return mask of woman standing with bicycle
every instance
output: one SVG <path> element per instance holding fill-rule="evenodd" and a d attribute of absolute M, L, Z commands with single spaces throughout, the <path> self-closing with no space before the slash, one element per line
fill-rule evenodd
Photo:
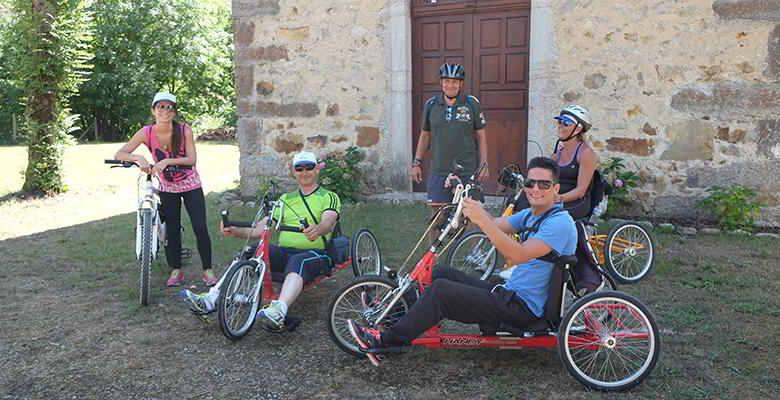
<path fill-rule="evenodd" d="M 134 135 L 115 155 L 115 159 L 135 163 L 145 172 L 158 176 L 160 184 L 159 193 L 162 209 L 162 215 L 167 231 L 166 259 L 172 271 L 166 282 L 166 286 L 177 286 L 182 283 L 183 275 L 181 268 L 181 207 L 182 199 L 189 214 L 204 272 L 203 279 L 207 285 L 214 285 L 218 280 L 211 267 L 211 242 L 206 223 L 205 200 L 199 175 L 195 167 L 197 158 L 193 135 L 189 126 L 176 121 L 176 96 L 167 92 L 159 92 L 154 97 L 151 110 L 156 122 L 139 129 Z M 146 145 L 152 155 L 154 164 L 150 164 L 143 155 L 131 154 L 141 144 Z M 173 165 L 192 166 L 192 169 L 179 172 L 164 171 L 166 167 Z"/>

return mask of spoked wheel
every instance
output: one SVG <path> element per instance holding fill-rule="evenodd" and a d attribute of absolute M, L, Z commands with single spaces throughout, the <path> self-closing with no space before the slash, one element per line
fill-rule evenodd
<path fill-rule="evenodd" d="M 495 247 L 489 240 L 485 234 L 479 230 L 472 230 L 465 233 L 453 246 L 448 255 L 447 262 L 450 267 L 472 274 L 484 280 L 490 277 L 498 264 L 498 256 Z"/>
<path fill-rule="evenodd" d="M 393 290 L 398 287 L 394 280 L 380 276 L 365 275 L 354 278 L 348 282 L 331 298 L 327 310 L 327 318 L 328 331 L 333 341 L 344 351 L 356 357 L 364 358 L 366 354 L 359 351 L 357 343 L 351 335 L 347 326 L 347 320 L 351 319 L 365 327 L 378 328 L 386 328 L 390 326 L 407 313 L 413 301 L 410 293 L 404 295 L 395 303 L 382 321 L 377 325 L 377 319 L 390 304 L 394 296 Z"/>
<path fill-rule="evenodd" d="M 620 283 L 629 284 L 638 282 L 651 272 L 654 266 L 655 259 L 654 255 L 655 245 L 653 238 L 644 228 L 633 222 L 627 221 L 617 225 L 609 232 L 604 248 L 605 262 L 607 271 Z"/>
<path fill-rule="evenodd" d="M 247 261 L 241 261 L 232 265 L 226 274 L 220 293 L 217 307 L 219 324 L 224 336 L 233 341 L 237 341 L 249 333 L 254 324 L 259 302 L 259 286 L 261 282 L 261 272 L 256 267 L 257 263 L 252 260 Z"/>
<path fill-rule="evenodd" d="M 368 275 L 366 274 L 380 275 L 382 267 L 381 254 L 378 243 L 375 237 L 368 229 L 360 228 L 352 236 L 351 250 L 352 264 L 353 271 L 355 276 Z"/>
<path fill-rule="evenodd" d="M 647 307 L 634 297 L 623 292 L 611 291 L 602 291 L 589 294 L 578 301 L 566 312 L 559 328 L 557 339 L 559 354 L 562 361 L 569 373 L 585 386 L 602 391 L 621 391 L 626 390 L 642 382 L 654 369 L 660 350 L 660 341 L 658 329 L 654 318 Z"/>
<path fill-rule="evenodd" d="M 139 288 L 140 296 L 140 303 L 145 306 L 149 304 L 150 292 L 151 269 L 152 257 L 152 239 L 153 241 L 152 229 L 153 211 L 150 209 L 144 209 L 140 211 L 141 234 L 140 237 L 141 242 L 139 259 L 140 263 Z"/>

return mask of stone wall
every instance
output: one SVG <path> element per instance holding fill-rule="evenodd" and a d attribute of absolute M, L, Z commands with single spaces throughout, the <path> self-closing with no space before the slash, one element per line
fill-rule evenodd
<path fill-rule="evenodd" d="M 642 181 L 635 194 L 643 208 L 634 211 L 677 217 L 693 217 L 697 211 L 691 207 L 709 185 L 743 184 L 759 189 L 761 200 L 770 205 L 762 211 L 762 223 L 780 224 L 780 180 L 776 171 L 780 164 L 780 0 L 651 0 L 640 2 L 614 2 L 591 0 L 573 0 L 566 2 L 547 2 L 548 21 L 553 23 L 552 61 L 546 61 L 536 75 L 548 81 L 542 85 L 557 95 L 558 105 L 548 100 L 537 104 L 543 110 L 533 113 L 534 118 L 548 118 L 537 125 L 540 131 L 530 133 L 552 146 L 554 127 L 547 121 L 561 104 L 580 103 L 589 107 L 596 122 L 589 138 L 602 157 L 617 156 L 629 160 L 628 165 L 639 171 Z"/>
<path fill-rule="evenodd" d="M 634 212 L 679 217 L 695 217 L 697 210 L 691 207 L 709 185 L 743 184 L 759 188 L 761 199 L 769 205 L 762 212 L 762 223 L 780 224 L 780 179 L 774 169 L 780 166 L 780 0 L 651 0 L 640 2 L 619 2 L 599 0 L 532 1 L 529 107 L 529 136 L 549 150 L 555 139 L 551 118 L 563 104 L 580 103 L 590 108 L 596 121 L 589 138 L 602 157 L 619 156 L 643 178 L 634 192 L 638 205 Z M 251 196 L 259 185 L 260 175 L 279 173 L 300 148 L 322 155 L 356 144 L 367 154 L 366 171 L 370 179 L 364 190 L 409 189 L 406 168 L 411 157 L 411 77 L 409 0 L 391 0 L 308 2 L 297 0 L 232 0 L 235 26 L 242 193 Z"/>
<path fill-rule="evenodd" d="M 236 76 L 238 119 L 238 136 L 241 158 L 241 189 L 243 195 L 253 195 L 266 175 L 287 176 L 288 166 L 295 152 L 302 150 L 312 151 L 320 157 L 343 150 L 352 144 L 361 148 L 366 156 L 370 189 L 389 177 L 380 173 L 390 157 L 391 142 L 387 136 L 388 119 L 386 111 L 390 103 L 387 57 L 389 47 L 385 40 L 388 11 L 384 1 L 355 2 L 350 0 L 335 0 L 324 2 L 288 0 L 233 0 L 236 59 Z"/>

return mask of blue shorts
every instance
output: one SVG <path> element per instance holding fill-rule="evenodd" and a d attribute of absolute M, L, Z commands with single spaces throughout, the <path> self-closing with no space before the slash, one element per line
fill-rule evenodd
<path fill-rule="evenodd" d="M 433 174 L 429 174 L 427 181 L 427 204 L 431 206 L 442 206 L 451 203 L 453 199 L 452 187 L 446 187 L 444 186 L 447 176 Z"/>

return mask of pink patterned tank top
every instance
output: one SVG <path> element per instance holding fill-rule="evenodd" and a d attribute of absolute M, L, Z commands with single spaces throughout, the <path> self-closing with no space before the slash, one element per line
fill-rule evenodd
<path fill-rule="evenodd" d="M 158 175 L 161 192 L 176 193 L 187 192 L 201 187 L 201 180 L 196 168 L 194 167 L 190 170 L 184 170 L 180 172 L 164 172 Z M 156 125 L 149 125 L 144 127 L 146 143 L 149 150 L 152 153 L 155 163 L 167 158 L 173 158 L 172 151 L 164 151 L 160 146 L 156 136 Z M 186 148 L 185 143 L 186 137 L 183 133 L 187 124 L 181 124 L 182 138 L 180 146 L 179 155 L 186 156 Z"/>

